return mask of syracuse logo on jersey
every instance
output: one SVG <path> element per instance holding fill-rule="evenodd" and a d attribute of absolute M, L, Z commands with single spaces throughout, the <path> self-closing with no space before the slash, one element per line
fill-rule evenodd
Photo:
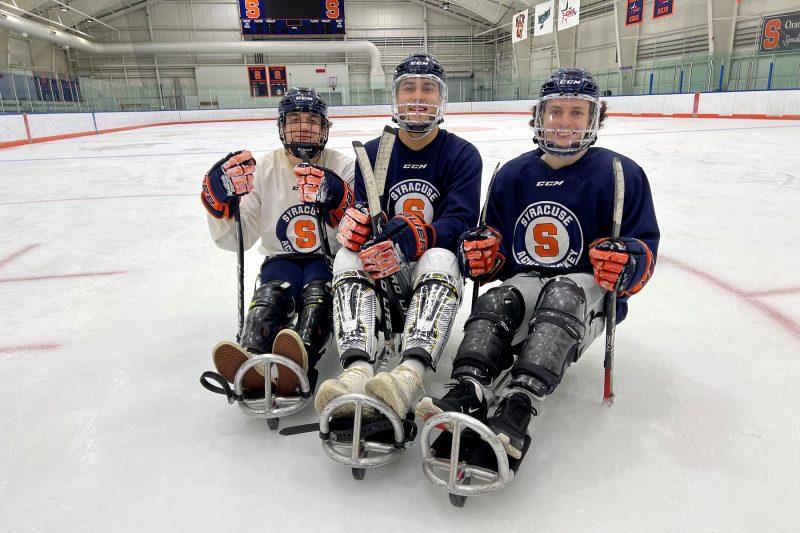
<path fill-rule="evenodd" d="M 310 253 L 316 251 L 321 245 L 317 230 L 316 208 L 311 204 L 298 204 L 287 209 L 280 217 L 276 229 L 276 235 L 283 249 L 288 252 Z"/>
<path fill-rule="evenodd" d="M 440 196 L 439 191 L 430 183 L 424 180 L 416 179 L 409 179 L 396 183 L 389 192 L 389 196 L 388 207 L 392 208 L 394 216 L 401 213 L 416 213 L 429 223 L 433 221 L 434 212 L 433 204 Z"/>
<path fill-rule="evenodd" d="M 523 265 L 568 268 L 575 265 L 580 259 L 583 249 L 583 236 L 581 227 L 574 214 L 562 205 L 555 202 L 544 201 L 531 204 L 522 212 L 515 225 L 513 241 L 513 255 L 516 262 Z"/>

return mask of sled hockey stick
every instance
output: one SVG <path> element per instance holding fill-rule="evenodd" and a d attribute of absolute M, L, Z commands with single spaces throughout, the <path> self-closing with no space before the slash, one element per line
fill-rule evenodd
<path fill-rule="evenodd" d="M 396 137 L 396 133 L 393 128 L 386 126 L 381 136 L 374 171 L 371 165 L 364 145 L 358 141 L 352 142 L 357 158 L 358 164 L 361 169 L 367 195 L 367 201 L 372 225 L 373 235 L 379 234 L 382 229 L 384 216 L 381 204 L 381 194 L 385 185 L 385 181 L 392 150 Z M 382 306 L 383 314 L 383 326 L 385 343 L 388 347 L 392 340 L 391 311 L 388 298 L 388 281 L 384 278 L 376 282 L 375 289 Z M 401 295 L 394 284 L 392 284 L 397 300 L 401 302 Z"/>
<path fill-rule="evenodd" d="M 608 292 L 606 300 L 606 334 L 604 368 L 604 392 L 603 401 L 604 405 L 611 406 L 614 400 L 613 383 L 613 370 L 616 318 L 616 289 Z M 615 157 L 612 162 L 615 181 L 613 222 L 611 239 L 619 239 L 623 209 L 625 188 L 623 171 L 620 159 Z"/>
<path fill-rule="evenodd" d="M 234 210 L 234 215 L 237 244 L 237 265 L 238 287 L 238 328 L 236 336 L 236 343 L 240 344 L 244 321 L 244 257 L 243 234 L 242 225 L 240 215 L 240 198 L 236 198 L 232 206 Z"/>
<path fill-rule="evenodd" d="M 487 190 L 486 197 L 482 206 L 479 218 L 478 227 L 483 228 L 485 224 L 487 206 L 488 206 L 490 195 L 500 164 L 499 160 L 490 179 L 490 181 Z M 480 283 L 479 279 L 474 279 L 473 284 L 471 310 L 474 310 L 479 295 Z"/>
<path fill-rule="evenodd" d="M 327 229 L 325 224 L 323 210 L 320 204 L 316 201 L 315 206 L 315 214 L 319 231 L 320 237 L 322 241 L 320 250 L 321 250 L 329 263 L 332 256 L 332 252 L 328 240 Z M 300 151 L 304 164 L 308 166 L 312 166 L 307 151 L 301 148 Z"/>

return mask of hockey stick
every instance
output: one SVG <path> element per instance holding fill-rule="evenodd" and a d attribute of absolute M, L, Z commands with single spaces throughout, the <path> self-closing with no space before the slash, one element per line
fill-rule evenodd
<path fill-rule="evenodd" d="M 616 317 L 616 289 L 608 292 L 606 299 L 606 334 L 604 368 L 604 389 L 603 404 L 609 406 L 613 404 L 614 397 L 613 386 L 613 371 Z M 620 229 L 622 219 L 625 189 L 623 169 L 619 158 L 615 157 L 612 162 L 615 181 L 613 222 L 611 239 L 619 239 Z"/>
<path fill-rule="evenodd" d="M 500 165 L 499 160 L 490 179 L 490 182 L 487 189 L 487 193 L 479 217 L 478 228 L 483 228 L 485 224 L 486 213 L 492 188 Z M 479 295 L 480 283 L 479 279 L 474 279 L 473 284 L 471 310 L 474 310 Z"/>
<path fill-rule="evenodd" d="M 358 141 L 352 142 L 364 180 L 370 217 L 372 225 L 373 235 L 379 234 L 382 230 L 385 216 L 382 210 L 381 201 L 381 195 L 385 186 L 385 181 L 388 170 L 388 164 L 396 137 L 396 131 L 387 125 L 381 135 L 374 172 L 364 145 Z M 391 309 L 388 297 L 388 281 L 384 278 L 376 282 L 375 289 L 383 310 L 383 321 L 384 339 L 387 350 L 392 341 Z M 402 300 L 398 285 L 391 283 L 398 302 Z"/>
<path fill-rule="evenodd" d="M 234 210 L 234 217 L 236 229 L 237 249 L 237 264 L 238 286 L 238 328 L 236 338 L 237 344 L 240 344 L 244 321 L 244 257 L 243 234 L 242 225 L 240 215 L 240 198 L 236 198 L 235 203 L 231 204 Z"/>

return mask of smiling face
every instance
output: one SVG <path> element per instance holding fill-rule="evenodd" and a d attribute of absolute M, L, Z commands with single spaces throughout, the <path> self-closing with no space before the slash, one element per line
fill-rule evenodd
<path fill-rule="evenodd" d="M 442 121 L 444 116 L 447 97 L 446 87 L 440 79 L 433 75 L 421 74 L 411 74 L 398 77 L 393 86 L 393 101 L 392 110 L 394 119 L 404 131 L 422 133 L 430 131 Z"/>
<path fill-rule="evenodd" d="M 545 152 L 551 155 L 561 157 L 569 157 L 582 152 L 589 148 L 595 141 L 599 127 L 599 118 L 600 106 L 596 98 L 577 94 L 558 94 L 545 96 L 540 99 L 535 107 L 533 120 L 531 124 L 534 129 L 534 140 Z"/>
<path fill-rule="evenodd" d="M 549 144 L 553 144 L 560 148 L 568 148 L 575 143 L 580 141 L 584 138 L 585 132 L 589 127 L 591 103 L 586 100 L 562 98 L 545 102 L 544 107 L 542 124 L 545 131 L 545 138 Z"/>
<path fill-rule="evenodd" d="M 433 78 L 418 76 L 411 76 L 398 80 L 396 87 L 396 104 L 399 114 L 406 122 L 423 124 L 435 120 L 442 103 L 442 97 L 440 83 Z"/>

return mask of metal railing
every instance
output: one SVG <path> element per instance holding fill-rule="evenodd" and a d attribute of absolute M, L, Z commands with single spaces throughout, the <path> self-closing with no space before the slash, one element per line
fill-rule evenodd
<path fill-rule="evenodd" d="M 134 83 L 124 79 L 78 78 L 55 72 L 34 71 L 20 68 L 0 69 L 0 113 L 38 113 L 255 108 L 275 108 L 281 96 L 254 96 L 248 87 L 222 85 L 209 87 L 183 86 L 171 79 L 161 85 Z M 668 60 L 640 61 L 634 69 L 593 71 L 603 96 L 757 90 L 800 89 L 800 53 L 759 55 L 754 52 L 725 55 L 691 54 Z M 547 78 L 549 70 L 541 70 L 524 80 L 500 75 L 450 80 L 448 84 L 449 102 L 468 102 L 535 99 L 541 85 Z M 364 83 L 316 88 L 330 105 L 380 105 L 389 103 L 391 95 L 390 89 L 373 90 Z"/>

